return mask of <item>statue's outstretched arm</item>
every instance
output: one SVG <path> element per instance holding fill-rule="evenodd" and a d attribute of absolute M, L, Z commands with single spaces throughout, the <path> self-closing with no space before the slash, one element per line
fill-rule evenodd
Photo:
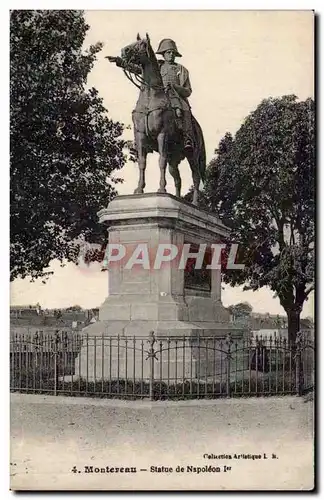
<path fill-rule="evenodd" d="M 142 74 L 142 69 L 140 66 L 133 63 L 129 63 L 125 62 L 121 57 L 106 56 L 106 57 L 110 62 L 114 62 L 117 66 L 127 70 L 135 74 Z"/>

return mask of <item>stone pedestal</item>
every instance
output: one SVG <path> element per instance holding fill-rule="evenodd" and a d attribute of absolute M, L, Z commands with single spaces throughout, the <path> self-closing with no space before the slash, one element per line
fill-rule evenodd
<path fill-rule="evenodd" d="M 184 245 L 214 244 L 221 243 L 228 234 L 228 230 L 219 219 L 183 200 L 169 194 L 149 193 L 148 194 L 120 196 L 115 198 L 108 207 L 99 212 L 99 221 L 108 225 L 109 243 L 122 245 L 126 249 L 124 259 L 109 263 L 108 274 L 108 296 L 100 308 L 98 322 L 90 325 L 83 331 L 91 337 L 98 336 L 98 343 L 101 336 L 133 336 L 140 344 L 141 338 L 146 339 L 152 330 L 157 339 L 190 337 L 205 336 L 223 338 L 230 332 L 237 338 L 241 338 L 243 333 L 231 323 L 229 313 L 223 306 L 221 300 L 221 269 L 213 269 L 206 271 L 202 280 L 198 271 L 198 276 L 180 268 L 179 261 Z M 160 244 L 173 245 L 178 249 L 178 256 L 171 262 L 165 262 L 159 269 L 154 269 L 156 254 Z M 141 244 L 144 252 L 148 251 L 149 266 L 137 264 L 129 268 L 129 260 Z M 134 362 L 129 355 L 128 364 L 129 373 L 134 373 Z M 97 367 L 107 355 L 93 354 L 97 361 Z M 86 353 L 83 347 L 79 359 L 84 358 Z M 122 349 L 124 354 L 119 349 L 119 356 L 125 356 L 126 349 Z M 144 261 L 142 253 L 137 256 Z M 77 359 L 77 372 L 79 368 Z"/>

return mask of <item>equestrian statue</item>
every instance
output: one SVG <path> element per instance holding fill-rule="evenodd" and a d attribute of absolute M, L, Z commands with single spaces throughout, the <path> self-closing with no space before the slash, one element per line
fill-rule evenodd
<path fill-rule="evenodd" d="M 108 56 L 107 59 L 123 69 L 125 74 L 130 81 L 139 88 L 140 92 L 136 106 L 132 114 L 134 129 L 135 148 L 139 167 L 139 181 L 135 193 L 143 193 L 145 185 L 145 174 L 147 154 L 154 151 L 159 152 L 160 182 L 158 192 L 166 194 L 166 179 L 165 175 L 167 164 L 175 184 L 176 196 L 180 197 L 181 191 L 181 180 L 178 165 L 186 157 L 191 169 L 194 188 L 193 197 L 193 204 L 197 205 L 200 183 L 205 181 L 206 157 L 204 139 L 200 125 L 192 114 L 188 98 L 192 92 L 188 70 L 183 66 L 175 62 L 175 57 L 182 57 L 178 50 L 175 42 L 170 39 L 163 39 L 160 43 L 156 53 L 163 56 L 163 60 L 157 59 L 153 49 L 148 34 L 142 40 L 138 33 L 136 42 L 125 47 L 121 51 L 121 57 L 114 57 Z"/>

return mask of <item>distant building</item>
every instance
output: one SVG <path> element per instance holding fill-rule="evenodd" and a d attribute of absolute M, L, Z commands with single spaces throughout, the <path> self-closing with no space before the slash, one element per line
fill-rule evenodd
<path fill-rule="evenodd" d="M 281 329 L 276 328 L 272 329 L 265 329 L 251 330 L 252 337 L 255 338 L 256 336 L 265 338 L 266 336 L 269 340 L 269 338 L 272 337 L 272 339 L 279 338 L 279 337 L 288 339 L 288 329 Z"/>
<path fill-rule="evenodd" d="M 41 310 L 40 305 L 38 304 L 36 305 L 26 305 L 10 306 L 10 317 L 18 318 L 23 316 L 26 317 L 35 316 L 40 314 Z"/>
<path fill-rule="evenodd" d="M 276 335 L 284 338 L 288 337 L 288 321 L 286 316 L 282 316 L 265 313 L 260 313 L 252 312 L 250 316 L 238 317 L 232 317 L 232 321 L 237 324 L 247 327 L 253 334 L 253 336 L 258 335 L 268 336 L 270 335 L 274 336 Z M 300 323 L 300 329 L 303 331 L 308 331 L 313 337 L 314 333 L 314 324 L 311 318 L 301 318 Z"/>

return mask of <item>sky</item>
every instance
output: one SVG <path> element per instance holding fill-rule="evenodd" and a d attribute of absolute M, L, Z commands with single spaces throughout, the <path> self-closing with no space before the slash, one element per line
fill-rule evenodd
<path fill-rule="evenodd" d="M 90 27 L 84 46 L 101 41 L 104 47 L 88 79 L 88 85 L 96 87 L 103 98 L 110 117 L 126 124 L 131 125 L 131 114 L 138 96 L 138 91 L 126 78 L 121 70 L 103 58 L 107 55 L 120 55 L 121 48 L 136 40 L 137 31 L 142 36 L 149 32 L 152 44 L 155 49 L 162 38 L 174 38 L 183 57 L 177 60 L 189 70 L 191 83 L 193 91 L 190 100 L 193 113 L 201 124 L 206 143 L 207 161 L 211 160 L 221 138 L 228 132 L 235 134 L 245 117 L 256 108 L 263 98 L 295 94 L 302 100 L 314 96 L 313 12 L 309 11 L 86 11 L 86 20 Z M 19 305 L 40 303 L 42 307 L 63 307 L 76 304 L 86 307 L 97 307 L 104 301 L 108 291 L 108 273 L 101 271 L 99 265 L 93 264 L 87 269 L 80 269 L 70 263 L 62 269 L 57 261 L 50 266 L 54 274 L 45 285 L 39 280 L 31 284 L 28 280 L 16 280 L 11 286 L 11 305 Z M 248 301 L 256 312 L 268 312 L 272 314 L 285 314 L 278 301 L 273 296 L 273 292 L 265 288 L 255 292 L 243 292 L 241 287 L 234 289 L 224 284 L 222 299 L 225 306 L 242 301 Z M 119 194 L 131 194 L 136 186 L 138 173 L 136 165 L 129 163 L 118 173 L 126 182 L 118 187 Z M 154 154 L 149 157 L 147 168 L 146 193 L 157 190 L 158 155 Z M 189 165 L 185 160 L 180 166 L 184 194 L 192 183 Z M 312 296 L 304 306 L 303 316 L 313 316 L 314 300 Z M 167 175 L 167 191 L 174 194 L 174 186 Z M 125 138 L 132 139 L 132 130 L 126 130 Z"/>

